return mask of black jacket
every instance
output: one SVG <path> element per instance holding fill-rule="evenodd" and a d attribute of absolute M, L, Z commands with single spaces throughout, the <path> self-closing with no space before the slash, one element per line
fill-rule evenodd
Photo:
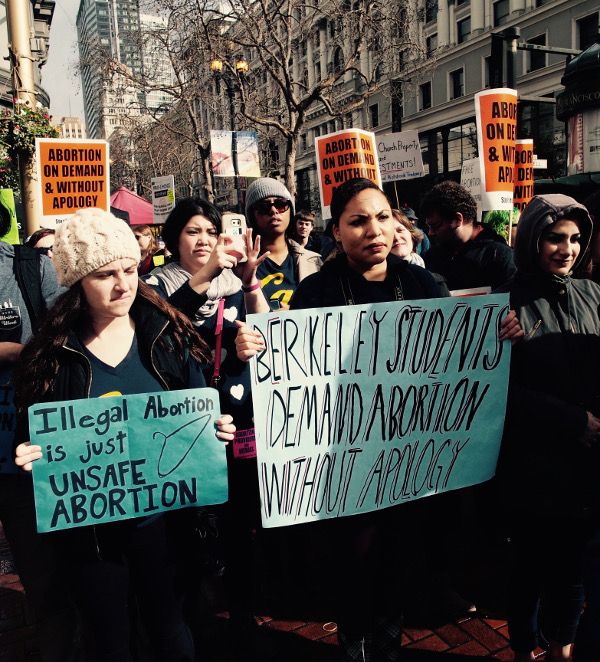
<path fill-rule="evenodd" d="M 578 280 L 542 271 L 539 266 L 539 247 L 542 234 L 549 225 L 562 218 L 577 219 L 582 237 L 580 258 L 584 252 L 591 235 L 591 221 L 585 209 L 566 196 L 551 195 L 534 198 L 520 219 L 515 246 L 515 260 L 519 271 L 512 282 L 498 291 L 510 291 L 510 304 L 517 314 L 525 336 L 512 350 L 507 412 L 498 476 L 507 484 L 506 496 L 513 506 L 521 511 L 569 516 L 582 515 L 600 508 L 598 483 L 599 449 L 587 449 L 578 441 L 587 426 L 587 411 L 600 417 L 600 288 L 590 280 Z"/>
<path fill-rule="evenodd" d="M 177 356 L 176 352 L 168 349 L 172 345 L 168 330 L 169 323 L 167 318 L 154 306 L 138 295 L 135 300 L 130 313 L 135 322 L 135 331 L 141 355 L 146 367 L 163 386 L 165 390 L 175 390 L 193 387 L 204 387 L 206 383 L 201 371 L 195 360 L 189 357 L 183 359 Z M 66 342 L 59 351 L 59 368 L 54 388 L 46 401 L 58 401 L 87 398 L 90 392 L 92 376 L 91 365 L 75 332 L 71 331 Z M 26 417 L 20 417 L 16 444 L 29 438 Z"/>
<path fill-rule="evenodd" d="M 432 275 L 425 269 L 411 264 L 406 261 L 391 254 L 387 256 L 388 274 L 383 283 L 374 283 L 367 280 L 348 266 L 347 255 L 341 254 L 334 259 L 326 262 L 319 272 L 308 277 L 300 283 L 290 302 L 290 309 L 302 309 L 345 305 L 349 303 L 360 304 L 385 302 L 395 300 L 395 289 L 399 278 L 401 284 L 403 300 L 412 300 L 444 297 L 445 294 Z"/>
<path fill-rule="evenodd" d="M 507 283 L 515 275 L 516 269 L 513 259 L 512 250 L 500 236 L 487 226 L 483 224 L 483 228 L 476 238 L 463 243 L 454 254 L 448 254 L 434 244 L 423 257 L 428 270 L 438 273 L 444 277 L 450 290 L 484 287 L 489 286 L 493 290 Z"/>

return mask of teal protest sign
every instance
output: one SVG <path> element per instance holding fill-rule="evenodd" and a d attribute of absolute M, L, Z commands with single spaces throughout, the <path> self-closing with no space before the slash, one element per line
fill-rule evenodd
<path fill-rule="evenodd" d="M 216 437 L 215 420 L 220 417 L 218 393 L 212 388 L 186 390 L 46 403 L 29 407 L 30 441 L 42 447 L 43 457 L 33 463 L 33 471 L 38 531 L 43 532 L 149 515 L 172 509 L 223 502 L 227 499 L 227 476 L 225 444 Z"/>
<path fill-rule="evenodd" d="M 248 316 L 248 324 L 261 332 L 267 349 L 250 361 L 263 526 L 274 527 L 377 510 L 425 496 L 482 482 L 494 476 L 505 412 L 511 343 L 499 340 L 500 324 L 508 310 L 508 295 L 495 295 L 327 308 Z"/>

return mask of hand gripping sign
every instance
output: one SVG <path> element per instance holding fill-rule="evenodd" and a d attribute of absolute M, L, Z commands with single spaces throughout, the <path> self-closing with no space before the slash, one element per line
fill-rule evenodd
<path fill-rule="evenodd" d="M 29 408 L 31 442 L 42 446 L 43 457 L 33 463 L 33 472 L 38 529 L 42 532 L 150 515 L 167 510 L 224 502 L 227 498 L 227 476 L 225 446 L 216 436 L 214 422 L 220 417 L 218 392 L 207 388 L 123 396 L 117 396 L 38 404 Z"/>
<path fill-rule="evenodd" d="M 500 324 L 508 309 L 508 295 L 454 298 L 317 309 L 248 316 L 248 324 L 262 333 L 266 349 L 251 360 L 252 386 L 259 481 L 263 526 L 274 527 L 369 512 L 441 492 L 483 482 L 494 475 L 504 421 L 511 342 L 499 340 Z"/>

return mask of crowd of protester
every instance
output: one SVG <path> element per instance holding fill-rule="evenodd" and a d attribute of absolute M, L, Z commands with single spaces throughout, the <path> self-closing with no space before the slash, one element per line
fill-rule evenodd
<path fill-rule="evenodd" d="M 14 460 L 4 458 L 0 483 L 0 517 L 35 617 L 43 661 L 133 661 L 132 635 L 138 610 L 157 660 L 189 662 L 202 657 L 190 623 L 197 615 L 201 579 L 190 534 L 205 511 L 184 510 L 43 534 L 37 533 L 31 470 L 43 448 L 28 441 L 27 408 L 35 403 L 209 386 L 218 388 L 222 417 L 216 422 L 215 443 L 226 442 L 229 502 L 213 506 L 220 534 L 219 552 L 232 636 L 243 660 L 275 659 L 278 652 L 254 621 L 257 582 L 250 560 L 257 545 L 272 550 L 273 566 L 284 572 L 281 551 L 290 539 L 310 563 L 310 545 L 331 561 L 324 583 L 331 600 L 331 620 L 336 623 L 341 661 L 387 662 L 401 659 L 403 594 L 407 585 L 399 548 L 419 549 L 422 582 L 450 617 L 477 609 L 455 589 L 443 561 L 448 559 L 449 532 L 461 509 L 457 491 L 373 512 L 276 530 L 261 529 L 257 462 L 235 456 L 235 434 L 250 435 L 254 426 L 249 360 L 265 347 L 261 336 L 245 324 L 246 314 L 447 297 L 457 290 L 480 288 L 509 294 L 511 311 L 502 322 L 500 338 L 512 344 L 506 420 L 496 477 L 473 492 L 475 501 L 495 500 L 504 507 L 515 560 L 507 590 L 509 635 L 515 662 L 533 661 L 538 642 L 540 604 L 549 662 L 597 662 L 600 656 L 600 486 L 597 480 L 600 456 L 600 288 L 598 284 L 600 203 L 597 195 L 583 205 L 564 195 L 535 196 L 521 215 L 513 247 L 478 218 L 475 199 L 456 182 L 440 182 L 422 198 L 419 219 L 411 208 L 393 209 L 384 193 L 368 179 L 351 179 L 334 190 L 326 233 L 316 237 L 314 213 L 295 209 L 293 196 L 280 181 L 261 177 L 246 192 L 247 233 L 235 239 L 223 232 L 221 213 L 213 204 L 193 197 L 179 201 L 165 222 L 161 252 L 150 227 L 128 225 L 105 211 L 83 210 L 53 230 L 40 230 L 18 249 L 0 241 L 0 268 L 4 315 L 0 317 L 0 370 L 6 399 L 14 402 L 17 424 L 12 442 Z M 403 526 L 410 520 L 436 522 L 409 541 L 402 541 Z M 1 206 L 0 237 L 7 233 L 11 218 Z"/>

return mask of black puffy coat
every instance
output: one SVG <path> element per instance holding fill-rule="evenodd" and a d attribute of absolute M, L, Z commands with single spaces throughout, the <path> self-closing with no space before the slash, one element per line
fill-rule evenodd
<path fill-rule="evenodd" d="M 394 300 L 395 296 L 394 288 L 399 277 L 402 288 L 402 299 L 410 300 L 436 298 L 447 296 L 447 290 L 443 290 L 431 273 L 392 254 L 387 256 L 388 275 L 383 283 L 372 283 L 350 268 L 345 254 L 340 254 L 336 258 L 325 263 L 319 272 L 309 276 L 300 283 L 290 302 L 290 309 L 300 309 L 339 306 L 348 304 L 347 296 L 351 295 L 353 304 L 380 303 Z"/>

